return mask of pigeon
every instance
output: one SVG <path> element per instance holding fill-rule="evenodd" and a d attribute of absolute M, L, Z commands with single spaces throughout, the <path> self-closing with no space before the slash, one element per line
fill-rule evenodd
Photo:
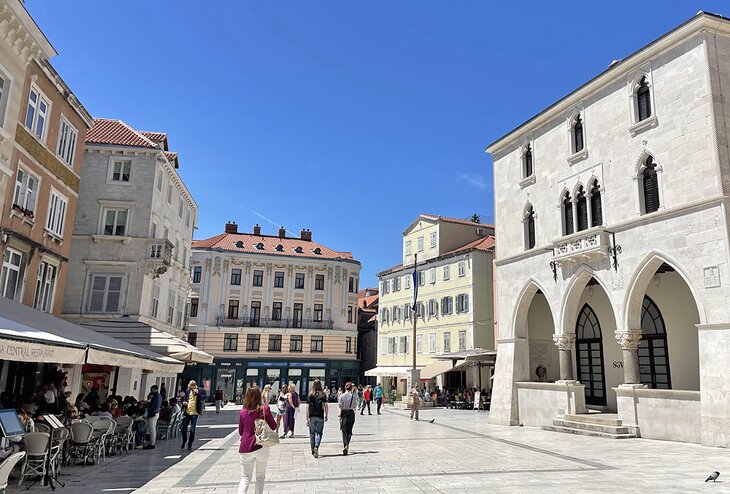
<path fill-rule="evenodd" d="M 435 420 L 436 419 L 432 419 L 428 422 L 432 424 L 433 424 Z"/>
<path fill-rule="evenodd" d="M 709 475 L 709 477 L 704 481 L 706 482 L 711 481 L 715 482 L 718 477 L 719 477 L 720 473 L 717 471 L 716 471 Z"/>

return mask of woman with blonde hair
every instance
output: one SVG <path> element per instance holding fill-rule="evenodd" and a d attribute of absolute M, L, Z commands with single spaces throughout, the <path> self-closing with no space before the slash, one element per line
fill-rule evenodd
<path fill-rule="evenodd" d="M 285 419 L 287 399 L 287 389 L 288 389 L 286 385 L 282 385 L 281 389 L 279 391 L 279 395 L 277 401 L 276 431 L 278 434 L 281 423 L 283 421 L 285 430 L 284 435 L 286 435 L 286 423 Z M 285 436 L 281 436 L 282 438 Z"/>
<path fill-rule="evenodd" d="M 239 450 L 241 467 L 241 479 L 239 485 L 238 494 L 245 494 L 254 474 L 254 467 L 256 472 L 255 487 L 255 494 L 263 494 L 267 462 L 269 457 L 269 449 L 256 443 L 255 425 L 256 420 L 263 419 L 272 430 L 277 426 L 268 404 L 262 404 L 261 390 L 256 385 L 247 390 L 243 405 L 239 418 L 239 433 L 241 437 Z"/>
<path fill-rule="evenodd" d="M 262 394 L 261 403 L 264 404 L 268 404 L 270 401 L 270 399 L 272 391 L 272 387 L 270 384 L 266 384 L 263 389 Z"/>

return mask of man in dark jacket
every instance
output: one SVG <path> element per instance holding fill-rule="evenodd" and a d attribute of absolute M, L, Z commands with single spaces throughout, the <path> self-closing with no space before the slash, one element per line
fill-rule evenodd
<path fill-rule="evenodd" d="M 189 452 L 192 448 L 192 444 L 194 440 L 196 424 L 199 416 L 202 412 L 203 406 L 203 401 L 199 394 L 199 389 L 194 380 L 190 380 L 182 405 L 183 417 L 181 428 L 182 436 L 182 442 L 181 449 L 184 449 L 186 444 Z M 188 437 L 188 426 L 190 427 L 189 438 Z"/>
<path fill-rule="evenodd" d="M 149 443 L 143 449 L 155 449 L 156 438 L 157 434 L 157 423 L 162 402 L 162 398 L 158 390 L 158 385 L 152 385 L 147 400 L 147 428 L 149 436 Z"/>

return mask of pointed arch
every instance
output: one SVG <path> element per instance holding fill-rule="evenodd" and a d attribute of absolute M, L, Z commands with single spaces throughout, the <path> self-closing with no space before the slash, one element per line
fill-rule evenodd
<path fill-rule="evenodd" d="M 706 324 L 707 318 L 702 298 L 687 272 L 680 263 L 666 253 L 658 250 L 653 250 L 643 258 L 635 270 L 628 284 L 623 305 L 625 309 L 622 322 L 624 329 L 641 330 L 641 311 L 645 293 L 658 268 L 665 263 L 673 268 L 682 278 L 687 285 L 693 298 L 698 312 L 700 324 Z"/>
<path fill-rule="evenodd" d="M 560 314 L 563 316 L 559 326 L 562 334 L 570 334 L 575 332 L 575 322 L 579 312 L 579 303 L 584 289 L 591 278 L 595 279 L 604 291 L 609 301 L 614 320 L 618 322 L 616 306 L 611 293 L 606 285 L 593 269 L 584 264 L 579 266 L 571 278 L 566 288 L 564 296 L 562 301 Z"/>
<path fill-rule="evenodd" d="M 603 206 L 602 197 L 603 188 L 598 178 L 593 174 L 589 180 L 588 180 L 586 189 L 589 200 L 590 227 L 602 226 L 604 221 L 603 216 Z"/>
<path fill-rule="evenodd" d="M 563 235 L 569 235 L 575 232 L 575 224 L 573 212 L 573 200 L 570 192 L 566 187 L 561 194 L 559 201 L 559 206 L 561 214 L 561 220 Z"/>
<path fill-rule="evenodd" d="M 551 313 L 553 327 L 557 327 L 556 325 L 555 312 L 547 296 L 547 293 L 541 283 L 534 278 L 530 278 L 523 287 L 516 299 L 517 301 L 513 314 L 512 323 L 512 333 L 511 337 L 518 338 L 527 338 L 527 318 L 529 309 L 535 295 L 539 291 L 544 295 Z"/>
<path fill-rule="evenodd" d="M 522 218 L 525 250 L 530 250 L 536 246 L 536 214 L 533 206 L 529 200 L 528 201 L 523 209 Z"/>

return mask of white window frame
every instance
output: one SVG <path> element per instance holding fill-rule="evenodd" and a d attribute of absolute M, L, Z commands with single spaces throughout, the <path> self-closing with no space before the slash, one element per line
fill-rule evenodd
<path fill-rule="evenodd" d="M 175 312 L 175 307 L 176 299 L 175 292 L 171 289 L 169 289 L 168 294 L 168 309 L 166 321 L 168 325 L 173 325 L 174 318 Z"/>
<path fill-rule="evenodd" d="M 458 344 L 459 348 L 458 351 L 465 351 L 466 349 L 467 344 L 466 331 L 459 331 L 458 334 Z"/>
<path fill-rule="evenodd" d="M 100 235 L 114 236 L 119 237 L 129 237 L 129 228 L 132 208 L 127 206 L 103 206 L 100 224 Z M 115 232 L 117 227 L 118 213 L 121 211 L 126 211 L 126 220 L 124 234 L 122 235 L 116 235 Z M 113 227 L 113 231 L 111 235 L 106 233 L 106 221 L 107 213 L 111 211 L 116 211 Z"/>
<path fill-rule="evenodd" d="M 107 183 L 117 185 L 131 185 L 133 176 L 134 163 L 132 159 L 124 158 L 120 158 L 112 156 L 109 161 Z M 129 169 L 128 180 L 123 180 L 125 164 L 129 163 Z M 115 168 L 118 163 L 120 164 L 119 179 L 114 179 L 115 172 Z"/>
<path fill-rule="evenodd" d="M 18 170 L 16 173 L 16 177 L 13 201 L 13 205 L 16 205 L 32 213 L 34 218 L 36 209 L 38 192 L 40 187 L 40 178 L 35 174 L 31 172 L 24 166 L 18 166 Z M 33 179 L 35 188 L 31 188 L 31 194 L 28 193 L 29 187 L 29 181 L 31 177 Z M 23 180 L 20 179 L 20 173 L 23 172 Z"/>
<path fill-rule="evenodd" d="M 410 240 L 409 240 L 405 242 L 405 254 L 406 256 L 411 255 L 412 251 L 412 244 Z"/>
<path fill-rule="evenodd" d="M 33 135 L 45 144 L 48 131 L 49 123 L 52 107 L 51 102 L 49 99 L 36 85 L 32 84 L 29 90 L 26 105 L 26 110 L 23 123 L 26 128 Z M 46 111 L 43 117 L 43 121 L 40 136 L 37 132 L 37 128 L 40 115 L 39 107 L 42 100 L 46 105 Z M 38 99 L 36 103 L 32 103 L 31 99 L 31 95 L 34 91 L 37 95 Z M 33 115 L 29 118 L 31 119 L 30 126 L 28 124 L 29 113 L 31 108 L 33 108 Z"/>
<path fill-rule="evenodd" d="M 436 333 L 430 333 L 429 336 L 429 353 L 436 353 L 437 349 L 436 344 Z"/>
<path fill-rule="evenodd" d="M 53 187 L 51 189 L 49 200 L 47 218 L 44 230 L 62 239 L 63 237 L 66 215 L 68 208 L 68 198 L 62 194 Z"/>
<path fill-rule="evenodd" d="M 423 236 L 419 236 L 417 239 L 417 251 L 419 252 L 423 252 L 424 250 L 424 240 Z"/>
<path fill-rule="evenodd" d="M 428 317 L 435 317 L 437 313 L 437 303 L 435 299 L 429 299 L 428 303 L 428 307 L 427 314 L 428 312 Z"/>
<path fill-rule="evenodd" d="M 411 312 L 412 312 L 410 304 L 404 304 L 403 309 L 403 317 L 404 321 L 410 321 L 411 317 Z"/>
<path fill-rule="evenodd" d="M 406 274 L 404 278 L 405 278 L 405 282 L 404 283 L 405 289 L 410 289 L 411 287 L 411 275 L 407 274 Z"/>
<path fill-rule="evenodd" d="M 436 269 L 435 267 L 431 267 L 429 270 L 429 280 L 431 284 L 435 284 L 436 282 Z"/>
<path fill-rule="evenodd" d="M 381 337 L 380 340 L 380 354 L 383 355 L 387 355 L 388 353 L 388 339 L 385 337 Z"/>
<path fill-rule="evenodd" d="M 430 232 L 430 248 L 433 249 L 437 247 L 437 234 L 436 232 L 432 232 L 431 234 Z"/>
<path fill-rule="evenodd" d="M 467 274 L 465 272 L 466 262 L 463 260 L 458 262 L 458 275 L 459 277 L 463 277 Z"/>
<path fill-rule="evenodd" d="M 92 273 L 90 276 L 89 291 L 88 300 L 86 305 L 88 313 L 119 313 L 123 305 L 122 302 L 125 286 L 125 275 L 118 273 Z M 117 306 L 116 310 L 109 310 L 109 296 L 112 291 L 109 290 L 110 288 L 112 278 L 119 278 L 119 296 L 117 300 Z M 101 310 L 92 310 L 92 304 L 94 293 L 100 291 L 102 292 L 102 299 Z M 103 291 L 95 287 L 95 282 L 97 278 L 105 278 Z"/>
<path fill-rule="evenodd" d="M 443 280 L 446 281 L 450 279 L 450 264 L 449 266 L 448 264 L 443 266 Z"/>
<path fill-rule="evenodd" d="M 47 258 L 43 258 L 39 264 L 37 280 L 36 281 L 36 289 L 34 297 L 33 307 L 38 310 L 49 313 L 53 311 L 56 283 L 59 267 L 57 263 L 51 261 Z"/>
<path fill-rule="evenodd" d="M 419 354 L 423 353 L 423 335 L 419 334 L 416 337 L 416 352 Z"/>
<path fill-rule="evenodd" d="M 449 331 L 443 333 L 443 352 L 446 353 L 450 353 L 451 351 L 451 336 Z"/>
<path fill-rule="evenodd" d="M 7 107 L 14 84 L 14 79 L 2 64 L 0 64 L 0 79 L 2 79 L 2 85 L 0 88 L 0 127 L 4 127 L 6 112 L 7 114 Z"/>
<path fill-rule="evenodd" d="M 152 318 L 157 319 L 159 307 L 160 292 L 160 288 L 159 283 L 155 282 L 152 289 L 152 296 L 150 306 L 149 316 Z"/>
<path fill-rule="evenodd" d="M 75 151 L 78 138 L 78 131 L 62 113 L 60 120 L 57 153 L 57 157 L 68 166 L 72 168 Z"/>
<path fill-rule="evenodd" d="M 456 313 L 469 313 L 469 294 L 458 294 L 455 301 L 456 307 Z"/>
<path fill-rule="evenodd" d="M 3 261 L 0 282 L 0 295 L 7 298 L 8 286 L 7 282 L 9 277 L 7 271 L 8 270 L 14 271 L 16 274 L 16 280 L 14 290 L 14 295 L 12 299 L 17 301 L 22 299 L 24 285 L 23 281 L 25 257 L 23 253 L 7 246 L 3 255 L 4 256 L 8 253 L 8 261 L 3 256 Z M 12 261 L 14 255 L 19 257 L 19 262 L 16 266 Z"/>

